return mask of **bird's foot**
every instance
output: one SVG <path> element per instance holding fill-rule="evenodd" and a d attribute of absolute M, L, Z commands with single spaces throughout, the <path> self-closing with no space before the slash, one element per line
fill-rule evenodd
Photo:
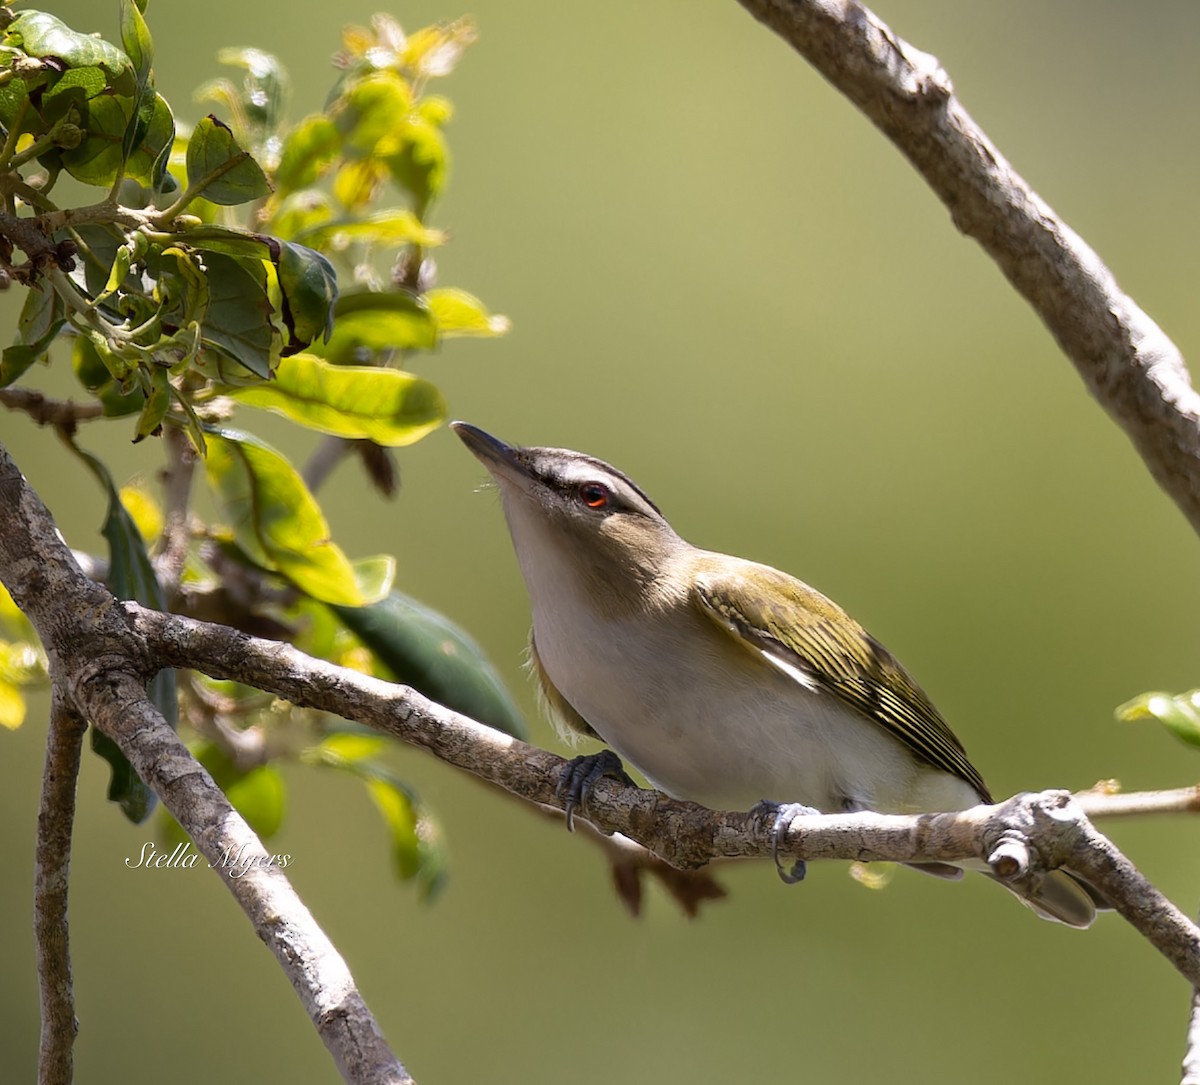
<path fill-rule="evenodd" d="M 610 777 L 630 787 L 638 786 L 625 771 L 618 755 L 611 750 L 604 750 L 598 753 L 577 756 L 569 761 L 562 771 L 556 790 L 556 796 L 563 804 L 568 831 L 573 831 L 573 816 L 576 809 L 585 806 L 595 785 L 601 778 Z"/>
<path fill-rule="evenodd" d="M 818 815 L 820 810 L 798 803 L 777 804 L 768 800 L 761 800 L 750 813 L 773 818 L 771 855 L 780 879 L 786 884 L 796 884 L 805 878 L 807 868 L 804 860 L 796 859 L 790 869 L 785 868 L 778 854 L 780 845 L 792 821 L 795 817 Z"/>

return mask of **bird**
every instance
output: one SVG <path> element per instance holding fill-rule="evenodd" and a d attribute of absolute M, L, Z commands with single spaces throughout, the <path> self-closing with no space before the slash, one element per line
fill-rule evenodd
<path fill-rule="evenodd" d="M 983 779 L 928 696 L 891 653 L 838 605 L 799 579 L 765 564 L 696 547 L 680 537 L 645 491 L 619 469 L 590 455 L 562 448 L 512 446 L 469 423 L 456 420 L 449 425 L 495 481 L 532 611 L 529 659 L 546 713 L 564 738 L 583 736 L 600 739 L 610 750 L 574 759 L 564 779 L 569 815 L 603 774 L 630 781 L 622 758 L 665 794 L 716 809 L 749 810 L 764 804 L 779 810 L 775 839 L 796 812 L 843 813 L 861 811 L 904 814 L 963 810 L 994 801 Z M 1088 886 L 1062 869 L 1048 872 L 1026 896 L 1001 882 L 1039 915 L 1081 929 L 1092 924 L 1100 897 Z M 961 877 L 959 868 L 931 863 L 928 872 Z M 788 881 L 804 876 L 799 863 Z"/>

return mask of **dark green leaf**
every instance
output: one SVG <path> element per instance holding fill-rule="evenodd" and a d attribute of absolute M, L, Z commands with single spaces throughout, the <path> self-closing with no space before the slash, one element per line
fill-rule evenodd
<path fill-rule="evenodd" d="M 0 388 L 6 387 L 18 379 L 36 362 L 45 355 L 48 348 L 66 322 L 63 305 L 59 296 L 47 283 L 28 290 L 17 326 L 21 342 L 5 348 L 0 358 Z"/>
<path fill-rule="evenodd" d="M 157 801 L 155 794 L 140 778 L 115 742 L 93 725 L 90 730 L 93 751 L 110 764 L 111 774 L 106 796 L 109 801 L 117 803 L 127 818 L 134 824 L 141 824 L 154 809 Z"/>
<path fill-rule="evenodd" d="M 133 67 L 137 90 L 145 88 L 149 83 L 153 64 L 154 52 L 152 38 L 142 13 L 132 0 L 121 0 L 120 5 L 121 37 L 125 53 Z"/>
<path fill-rule="evenodd" d="M 63 117 L 73 105 L 77 108 L 84 107 L 86 102 L 104 90 L 107 84 L 104 72 L 95 67 L 69 69 L 43 95 L 41 101 L 41 113 L 46 122 L 51 123 Z M 81 109 L 81 118 L 87 114 Z"/>
<path fill-rule="evenodd" d="M 233 257 L 257 278 L 261 275 L 263 261 L 269 261 L 274 267 L 281 300 L 280 318 L 288 333 L 288 346 L 280 352 L 285 355 L 295 353 L 307 346 L 317 337 L 327 337 L 333 322 L 334 304 L 338 296 L 336 271 L 325 257 L 311 248 L 265 235 L 229 227 L 205 225 L 178 234 L 181 240 L 210 254 L 218 253 Z M 264 336 L 251 334 L 251 340 L 261 345 Z M 254 328 L 243 323 L 236 325 L 253 333 Z M 271 286 L 264 278 L 264 291 Z M 218 260 L 214 266 L 227 266 Z"/>
<path fill-rule="evenodd" d="M 319 337 L 324 341 L 328 340 L 334 326 L 334 306 L 338 296 L 337 274 L 330 262 L 319 252 L 300 244 L 272 239 L 277 256 L 278 277 L 284 300 L 284 318 L 291 335 L 291 342 L 283 354 L 294 353 L 308 346 Z"/>
<path fill-rule="evenodd" d="M 338 364 L 368 360 L 370 353 L 405 349 L 432 350 L 437 346 L 437 326 L 428 307 L 410 293 L 402 291 L 377 292 L 360 291 L 341 294 L 335 307 L 334 331 L 327 344 L 313 346 L 313 352 Z"/>
<path fill-rule="evenodd" d="M 23 119 L 19 130 L 28 130 L 33 126 L 40 128 L 41 123 L 35 111 L 29 108 L 30 84 L 20 77 L 14 77 L 0 87 L 0 123 L 7 129 L 13 128 L 19 117 Z"/>
<path fill-rule="evenodd" d="M 209 286 L 209 303 L 202 330 L 205 343 L 221 351 L 261 378 L 267 379 L 278 361 L 282 338 L 277 322 L 279 313 L 271 301 L 270 263 L 265 261 L 239 260 L 219 252 L 206 251 L 204 258 L 205 272 Z"/>
<path fill-rule="evenodd" d="M 158 610 L 165 610 L 165 598 L 146 550 L 145 543 L 133 519 L 120 501 L 119 493 L 106 467 L 98 458 L 80 449 L 75 450 L 93 472 L 107 493 L 108 507 L 102 532 L 109 545 L 109 586 L 116 598 L 133 600 Z M 153 792 L 141 781 L 115 743 L 93 727 L 92 732 L 93 749 L 113 766 L 108 793 L 109 800 L 117 802 L 130 820 L 139 824 L 151 812 L 156 801 Z M 162 671 L 147 688 L 152 700 L 172 729 L 177 725 L 178 705 L 174 671 Z"/>
<path fill-rule="evenodd" d="M 161 426 L 170 406 L 172 395 L 168 370 L 158 365 L 152 367 L 150 375 L 151 385 L 150 392 L 146 398 L 136 425 L 134 444 L 149 436 L 157 436 L 161 431 Z"/>
<path fill-rule="evenodd" d="M 256 564 L 282 573 L 297 587 L 316 600 L 354 607 L 363 603 L 350 562 L 329 536 L 329 527 L 313 495 L 285 457 L 255 437 L 240 431 L 213 428 L 207 431 L 209 450 L 204 466 L 222 513 L 240 546 Z"/>
<path fill-rule="evenodd" d="M 364 642 L 398 681 L 412 686 L 427 696 L 469 716 L 520 738 L 526 737 L 526 723 L 498 675 L 478 645 L 455 623 L 410 597 L 394 591 L 386 599 L 372 605 L 355 608 L 339 606 L 332 608 L 345 625 Z"/>
<path fill-rule="evenodd" d="M 88 184 L 111 185 L 123 168 L 123 138 L 133 113 L 133 99 L 102 95 L 89 102 L 86 123 L 87 136 L 79 145 L 64 152 L 62 158 L 64 168 L 76 179 Z"/>
<path fill-rule="evenodd" d="M 122 158 L 127 160 L 135 148 L 142 143 L 155 112 L 155 94 L 152 86 L 153 44 L 148 27 L 137 5 L 131 0 L 120 0 L 121 28 L 122 43 L 133 67 L 135 79 L 134 105 L 122 142 Z"/>
<path fill-rule="evenodd" d="M 120 173 L 153 186 L 159 180 L 174 136 L 174 120 L 167 102 L 159 95 L 147 96 L 143 116 L 137 117 L 133 99 L 99 95 L 87 103 L 86 136 L 78 146 L 64 151 L 62 157 L 63 166 L 76 180 L 95 185 L 110 185 Z M 137 126 L 137 138 L 126 157 L 126 135 L 132 123 Z"/>
<path fill-rule="evenodd" d="M 336 366 L 308 354 L 299 354 L 281 361 L 273 381 L 233 390 L 232 395 L 242 403 L 284 415 L 301 424 L 326 433 L 351 438 L 366 438 L 390 447 L 412 444 L 436 428 L 446 418 L 446 405 L 438 389 L 429 382 L 400 371 L 375 367 Z"/>
<path fill-rule="evenodd" d="M 249 153 L 238 145 L 231 130 L 214 116 L 208 115 L 197 124 L 188 142 L 186 161 L 188 186 L 209 201 L 222 205 L 237 205 L 265 196 L 270 193 L 270 186 L 261 168 Z"/>
<path fill-rule="evenodd" d="M 120 50 L 97 36 L 78 33 L 54 16 L 45 12 L 31 10 L 21 13 L 8 27 L 3 38 L 6 44 L 18 46 L 28 55 L 39 58 L 54 57 L 69 68 L 97 67 L 105 72 L 109 84 L 119 95 L 132 96 L 135 88 L 135 76 L 129 58 Z"/>

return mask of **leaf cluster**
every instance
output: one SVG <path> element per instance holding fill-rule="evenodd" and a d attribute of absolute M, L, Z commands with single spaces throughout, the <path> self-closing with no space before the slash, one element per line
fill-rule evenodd
<path fill-rule="evenodd" d="M 429 221 L 451 169 L 445 131 L 453 106 L 428 87 L 451 72 L 476 34 L 466 19 L 406 34 L 389 16 L 346 30 L 323 110 L 289 124 L 289 77 L 277 58 L 255 49 L 225 50 L 218 58 L 232 74 L 207 83 L 198 94 L 212 111 L 188 127 L 154 86 L 155 48 L 142 2 L 119 0 L 120 45 L 77 31 L 46 11 L 0 9 L 0 282 L 28 288 L 14 342 L 0 355 L 0 390 L 26 380 L 65 352 L 83 396 L 101 419 L 132 420 L 132 440 L 168 449 L 168 474 L 190 480 L 192 461 L 201 461 L 216 517 L 201 521 L 186 496 L 165 508 L 143 487 L 118 488 L 101 459 L 82 449 L 75 423 L 59 429 L 105 494 L 106 579 L 116 595 L 288 639 L 310 652 L 410 683 L 444 702 L 514 732 L 524 724 L 479 647 L 448 620 L 395 590 L 396 562 L 389 554 L 352 560 L 337 543 L 305 474 L 243 424 L 241 410 L 274 412 L 329 439 L 352 442 L 376 487 L 391 495 L 397 478 L 392 450 L 419 441 L 445 420 L 448 408 L 438 388 L 409 367 L 448 338 L 501 336 L 508 322 L 461 288 L 438 286 L 434 253 L 449 237 Z M 343 771 L 363 781 L 390 831 L 398 870 L 432 892 L 443 870 L 436 828 L 414 792 L 377 759 L 385 743 L 346 733 L 346 726 L 195 675 L 164 674 L 150 691 L 168 721 L 179 717 L 197 732 L 196 751 L 259 831 L 268 836 L 282 821 L 286 788 L 274 762 L 284 758 Z M 21 690 L 45 675 L 31 636 L 0 606 L 0 692 L 0 725 L 17 726 L 24 714 Z M 113 767 L 110 795 L 135 822 L 149 815 L 154 799 L 114 745 L 96 732 L 93 746 Z M 103 191 L 96 202 L 64 202 L 61 193 Z"/>

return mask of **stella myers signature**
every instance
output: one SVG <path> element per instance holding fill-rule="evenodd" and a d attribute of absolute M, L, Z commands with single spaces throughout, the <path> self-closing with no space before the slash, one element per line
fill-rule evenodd
<path fill-rule="evenodd" d="M 290 854 L 274 855 L 249 853 L 246 843 L 235 851 L 232 847 L 226 849 L 215 864 L 204 862 L 203 856 L 194 850 L 190 842 L 178 843 L 171 853 L 158 850 L 152 841 L 147 841 L 136 858 L 128 857 L 123 861 L 128 868 L 190 869 L 204 863 L 205 867 L 228 869 L 231 877 L 239 878 L 252 869 L 274 866 L 286 867 L 294 860 Z"/>

